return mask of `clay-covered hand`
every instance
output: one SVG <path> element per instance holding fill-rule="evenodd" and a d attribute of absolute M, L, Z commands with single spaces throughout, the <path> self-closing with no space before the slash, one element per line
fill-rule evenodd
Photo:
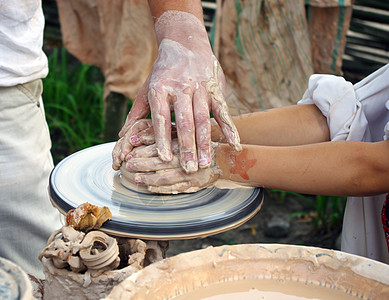
<path fill-rule="evenodd" d="M 148 128 L 152 128 L 152 123 L 150 119 L 140 119 L 142 120 L 137 120 L 130 126 L 128 126 L 126 134 L 119 139 L 115 145 L 112 154 L 113 163 L 112 168 L 118 171 L 123 161 L 125 161 L 127 155 L 131 152 L 134 147 L 142 145 L 142 143 L 136 135 L 138 135 L 141 133 L 147 133 Z"/>
<path fill-rule="evenodd" d="M 139 92 L 127 117 L 125 124 L 119 134 L 122 138 L 116 148 L 116 156 L 123 160 L 131 150 L 133 144 L 128 142 L 133 133 L 133 125 L 140 119 L 144 119 L 151 111 L 151 116 L 154 127 L 156 148 L 160 159 L 166 162 L 173 160 L 171 138 L 171 111 L 174 111 L 179 145 L 179 159 L 181 167 L 189 174 L 197 171 L 198 167 L 205 168 L 211 166 L 211 137 L 210 112 L 212 112 L 229 144 L 233 146 L 237 151 L 241 150 L 239 136 L 231 117 L 224 99 L 225 78 L 218 62 L 213 54 L 205 28 L 201 21 L 192 14 L 178 11 L 168 11 L 161 15 L 155 24 L 156 35 L 159 46 L 159 53 L 149 76 Z"/>
<path fill-rule="evenodd" d="M 129 180 L 139 185 L 146 185 L 148 190 L 155 193 L 173 194 L 178 193 L 188 193 L 196 191 L 209 186 L 219 178 L 220 172 L 216 166 L 212 166 L 208 168 L 200 169 L 194 173 L 187 173 L 181 168 L 178 153 L 178 144 L 177 140 L 173 140 L 172 144 L 173 156 L 172 160 L 168 162 L 164 162 L 159 159 L 156 145 L 143 146 L 134 148 L 127 157 L 127 162 L 121 166 L 121 173 Z"/>
<path fill-rule="evenodd" d="M 112 154 L 113 161 L 112 166 L 114 170 L 119 170 L 122 162 L 126 161 L 129 154 L 134 148 L 143 145 L 150 145 L 155 143 L 155 138 L 153 125 L 151 119 L 142 119 L 135 121 L 135 123 L 127 129 L 126 134 L 118 140 L 114 147 Z M 176 138 L 177 136 L 175 123 L 171 123 L 171 130 L 172 138 Z"/>

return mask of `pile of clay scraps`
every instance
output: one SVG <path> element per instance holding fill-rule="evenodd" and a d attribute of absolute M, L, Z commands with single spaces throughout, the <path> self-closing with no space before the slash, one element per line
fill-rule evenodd
<path fill-rule="evenodd" d="M 101 231 L 97 230 L 105 221 L 112 218 L 112 214 L 107 207 L 101 208 L 88 203 L 84 203 L 74 210 L 69 211 L 66 218 L 67 225 L 52 233 L 48 241 L 46 246 L 40 254 L 38 258 L 42 261 L 43 257 L 52 260 L 54 266 L 59 269 L 65 268 L 77 273 L 89 272 L 94 277 L 106 271 L 122 268 L 130 265 L 135 268 L 140 269 L 151 263 L 158 261 L 164 258 L 168 246 L 168 242 L 149 241 L 144 241 L 137 239 L 116 238 L 108 235 Z"/>

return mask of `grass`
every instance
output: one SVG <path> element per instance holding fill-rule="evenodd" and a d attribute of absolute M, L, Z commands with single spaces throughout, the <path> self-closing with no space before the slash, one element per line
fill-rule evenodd
<path fill-rule="evenodd" d="M 284 202 L 287 195 L 292 195 L 296 197 L 305 201 L 311 207 L 311 211 L 307 212 L 296 212 L 291 214 L 290 217 L 307 217 L 311 219 L 316 229 L 323 229 L 329 232 L 338 227 L 342 224 L 346 202 L 346 197 L 329 196 L 317 195 L 311 197 L 301 194 L 290 192 L 276 190 L 272 190 L 272 192 L 278 193 L 280 198 L 281 202 Z"/>
<path fill-rule="evenodd" d="M 54 161 L 56 163 L 73 152 L 101 143 L 103 139 L 104 123 L 103 82 L 104 78 L 100 70 L 96 67 L 80 63 L 73 58 L 63 47 L 59 49 L 54 49 L 53 53 L 49 56 L 49 74 L 43 81 L 44 90 L 43 94 L 46 116 L 50 131 L 53 145 L 52 150 Z"/>

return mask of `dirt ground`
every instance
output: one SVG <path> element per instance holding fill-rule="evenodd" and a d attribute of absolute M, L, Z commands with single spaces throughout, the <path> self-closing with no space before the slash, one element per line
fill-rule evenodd
<path fill-rule="evenodd" d="M 282 201 L 276 192 L 265 191 L 264 202 L 261 209 L 254 217 L 244 224 L 234 229 L 218 234 L 204 238 L 199 238 L 187 240 L 170 241 L 167 256 L 170 257 L 181 253 L 205 248 L 209 246 L 216 246 L 255 243 L 271 243 L 288 244 L 312 246 L 331 249 L 339 249 L 339 238 L 341 230 L 341 226 L 335 229 L 331 232 L 326 232 L 323 230 L 316 230 L 310 218 L 298 218 L 289 216 L 295 212 L 308 212 L 312 209 L 305 201 L 295 196 L 289 195 Z M 290 226 L 287 234 L 280 237 L 272 236 L 268 236 L 267 232 L 268 224 L 274 217 L 279 218 L 286 221 Z"/>

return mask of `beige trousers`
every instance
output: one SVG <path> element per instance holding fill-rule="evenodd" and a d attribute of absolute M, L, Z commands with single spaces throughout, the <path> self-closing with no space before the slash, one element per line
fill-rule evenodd
<path fill-rule="evenodd" d="M 53 163 L 50 151 L 51 145 L 49 132 L 45 117 L 41 95 L 42 91 L 42 83 L 40 79 L 29 83 L 12 87 L 0 87 L 0 255 L 14 262 L 23 268 L 23 270 L 39 278 L 44 278 L 41 264 L 38 258 L 39 252 L 43 249 L 50 234 L 62 226 L 61 218 L 59 212 L 51 205 L 48 194 L 48 182 L 50 173 L 53 167 Z"/>

